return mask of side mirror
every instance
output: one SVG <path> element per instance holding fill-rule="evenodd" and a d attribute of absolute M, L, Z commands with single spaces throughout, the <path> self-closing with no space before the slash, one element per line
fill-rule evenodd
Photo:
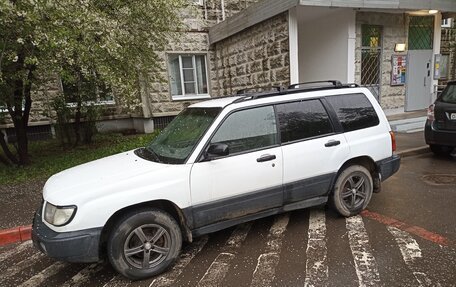
<path fill-rule="evenodd" d="M 205 160 L 211 160 L 211 159 L 219 157 L 228 155 L 229 153 L 229 147 L 227 144 L 221 143 L 212 143 L 208 148 L 205 154 Z"/>

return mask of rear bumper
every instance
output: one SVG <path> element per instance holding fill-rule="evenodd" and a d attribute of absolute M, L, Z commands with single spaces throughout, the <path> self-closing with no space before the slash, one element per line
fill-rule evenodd
<path fill-rule="evenodd" d="M 451 146 L 456 147 L 456 131 L 442 130 L 435 129 L 434 125 L 428 120 L 426 123 L 425 128 L 425 140 L 428 145 L 432 145 L 433 144 L 438 145 Z"/>
<path fill-rule="evenodd" d="M 97 228 L 71 232 L 55 232 L 42 222 L 40 211 L 39 209 L 35 215 L 32 230 L 32 239 L 35 247 L 50 257 L 63 261 L 74 262 L 95 262 L 99 261 L 99 245 L 102 228 Z"/>
<path fill-rule="evenodd" d="M 396 155 L 392 155 L 394 156 L 376 162 L 378 170 L 381 176 L 381 181 L 383 181 L 390 177 L 398 171 L 400 167 L 400 156 Z"/>

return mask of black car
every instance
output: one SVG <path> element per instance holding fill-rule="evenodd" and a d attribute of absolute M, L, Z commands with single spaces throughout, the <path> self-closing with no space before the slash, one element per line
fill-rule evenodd
<path fill-rule="evenodd" d="M 434 103 L 428 109 L 428 116 L 425 128 L 425 138 L 426 142 L 434 153 L 438 155 L 449 155 L 456 146 L 456 81 L 448 83 L 446 87 Z"/>

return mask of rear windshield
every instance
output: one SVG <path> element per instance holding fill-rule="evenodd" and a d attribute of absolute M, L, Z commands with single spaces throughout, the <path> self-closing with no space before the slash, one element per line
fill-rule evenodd
<path fill-rule="evenodd" d="M 451 84 L 447 86 L 442 93 L 441 97 L 441 101 L 443 102 L 450 103 L 456 103 L 456 84 Z"/>

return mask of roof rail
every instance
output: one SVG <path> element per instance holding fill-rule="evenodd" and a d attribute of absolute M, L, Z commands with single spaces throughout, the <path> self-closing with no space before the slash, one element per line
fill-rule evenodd
<path fill-rule="evenodd" d="M 290 94 L 302 92 L 306 92 L 315 91 L 336 89 L 345 88 L 355 88 L 360 86 L 354 83 L 343 84 L 339 81 L 335 80 L 330 80 L 328 81 L 319 81 L 300 83 L 290 85 L 286 90 L 284 87 L 278 86 L 273 87 L 275 90 L 263 92 L 251 93 L 245 93 L 246 90 L 241 90 L 237 92 L 237 95 L 244 95 L 244 96 L 233 101 L 233 103 L 237 103 L 245 101 L 268 97 Z M 308 85 L 311 87 L 299 87 L 299 85 Z M 326 83 L 326 85 L 315 85 L 318 84 L 323 84 Z"/>
<path fill-rule="evenodd" d="M 335 87 L 342 86 L 342 84 L 340 81 L 336 80 L 328 80 L 326 81 L 315 81 L 305 82 L 293 84 L 289 86 L 288 85 L 288 89 L 292 89 L 299 88 L 299 86 L 303 85 L 307 85 L 324 84 L 330 84 Z M 328 85 L 323 85 L 326 86 Z"/>

